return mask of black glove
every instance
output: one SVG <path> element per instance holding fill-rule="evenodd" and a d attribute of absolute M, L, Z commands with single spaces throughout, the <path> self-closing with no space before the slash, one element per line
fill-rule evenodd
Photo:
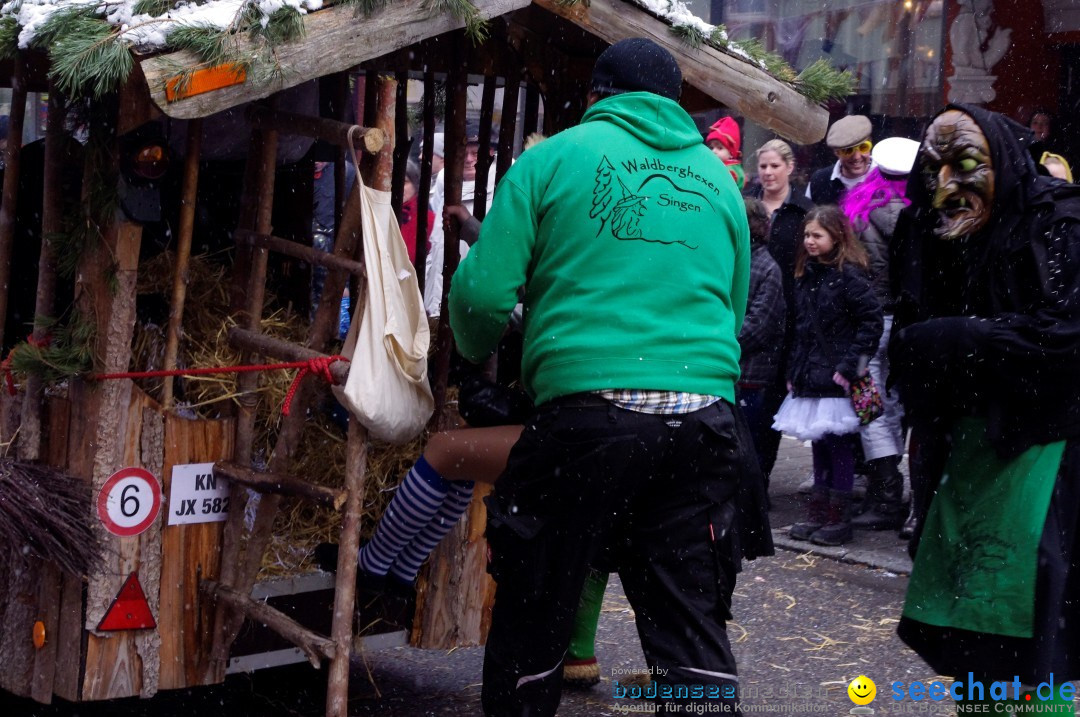
<path fill-rule="evenodd" d="M 958 411 L 966 411 L 978 405 L 980 391 L 988 388 L 982 376 L 983 348 L 988 338 L 990 326 L 989 320 L 971 317 L 947 317 L 920 322 L 907 327 L 897 333 L 890 345 L 891 374 L 896 380 L 905 409 L 913 419 L 954 414 Z"/>
<path fill-rule="evenodd" d="M 525 424 L 532 413 L 533 405 L 527 394 L 519 388 L 509 388 L 491 381 L 482 375 L 474 374 L 462 379 L 459 390 L 458 407 L 460 415 L 473 427 L 484 427 L 502 425 Z"/>

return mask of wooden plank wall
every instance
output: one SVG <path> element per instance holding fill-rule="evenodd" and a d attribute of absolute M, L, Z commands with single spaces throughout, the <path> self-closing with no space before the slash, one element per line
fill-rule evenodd
<path fill-rule="evenodd" d="M 157 629 L 161 636 L 161 658 L 160 689 L 172 689 L 204 684 L 203 678 L 212 640 L 213 612 L 209 604 L 198 592 L 198 582 L 203 579 L 217 579 L 220 571 L 220 556 L 224 522 L 168 526 L 166 517 L 163 522 L 160 606 Z M 233 456 L 234 419 L 190 421 L 169 413 L 165 418 L 164 495 L 168 496 L 171 489 L 172 470 L 175 465 L 226 460 Z"/>

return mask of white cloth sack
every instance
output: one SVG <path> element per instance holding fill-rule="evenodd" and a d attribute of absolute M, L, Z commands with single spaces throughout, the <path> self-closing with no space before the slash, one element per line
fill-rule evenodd
<path fill-rule="evenodd" d="M 334 386 L 336 396 L 375 438 L 393 443 L 404 443 L 416 437 L 432 415 L 434 403 L 427 377 L 427 357 L 430 344 L 430 333 L 417 278 L 390 203 L 390 193 L 367 188 L 358 177 L 358 189 L 361 193 L 362 230 L 367 278 L 365 300 L 358 302 L 342 352 L 352 362 L 345 387 Z"/>

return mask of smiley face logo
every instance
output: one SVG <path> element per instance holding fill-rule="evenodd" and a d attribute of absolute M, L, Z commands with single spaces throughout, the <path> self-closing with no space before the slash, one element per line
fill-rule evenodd
<path fill-rule="evenodd" d="M 857 705 L 864 706 L 873 701 L 876 695 L 876 686 L 874 682 L 864 675 L 860 675 L 850 683 L 848 689 L 848 694 L 853 703 Z"/>

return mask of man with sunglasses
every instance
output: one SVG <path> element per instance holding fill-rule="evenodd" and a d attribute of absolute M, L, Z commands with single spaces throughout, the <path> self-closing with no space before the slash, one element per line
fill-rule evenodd
<path fill-rule="evenodd" d="M 838 204 L 845 192 L 865 180 L 874 165 L 871 155 L 873 145 L 871 141 L 871 124 L 868 117 L 861 115 L 851 115 L 834 122 L 826 135 L 826 143 L 833 151 L 839 160 L 831 167 L 825 167 L 814 172 L 806 189 L 806 195 L 815 205 Z"/>

